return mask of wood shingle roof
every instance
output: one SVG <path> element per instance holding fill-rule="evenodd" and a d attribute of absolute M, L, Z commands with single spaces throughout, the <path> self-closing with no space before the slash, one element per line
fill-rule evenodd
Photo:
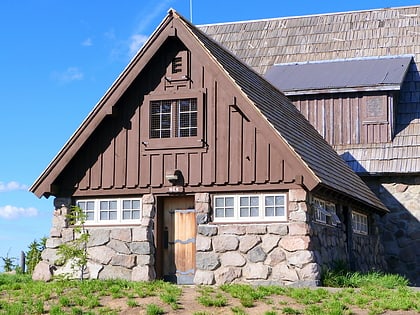
<path fill-rule="evenodd" d="M 259 73 L 264 75 L 270 67 L 276 64 L 342 59 L 409 55 L 413 57 L 399 94 L 399 102 L 396 107 L 396 134 L 392 142 L 383 144 L 345 145 L 334 147 L 356 171 L 366 173 L 420 173 L 420 78 L 419 74 L 420 62 L 420 6 L 405 7 L 315 15 L 207 25 L 198 26 L 201 30 Z"/>

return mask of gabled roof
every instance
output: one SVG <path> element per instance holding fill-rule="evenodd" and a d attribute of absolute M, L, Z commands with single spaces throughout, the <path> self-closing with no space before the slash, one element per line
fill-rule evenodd
<path fill-rule="evenodd" d="M 278 64 L 269 68 L 264 77 L 275 86 L 287 95 L 315 93 L 347 92 L 362 91 L 373 91 L 384 90 L 388 91 L 400 89 L 412 58 L 411 56 L 389 56 L 385 57 L 376 57 L 344 59 L 298 63 Z"/>
<path fill-rule="evenodd" d="M 276 64 L 300 63 L 358 58 L 376 58 L 380 56 L 413 56 L 399 94 L 395 115 L 396 134 L 391 143 L 335 146 L 336 151 L 343 156 L 355 170 L 363 173 L 388 174 L 407 174 L 420 173 L 420 48 L 420 5 L 413 6 L 313 15 L 205 25 L 199 26 L 201 30 L 259 73 L 263 75 Z"/>
<path fill-rule="evenodd" d="M 45 194 L 45 184 L 52 183 L 56 172 L 55 168 L 63 169 L 74 153 L 82 144 L 75 139 L 81 133 L 93 133 L 96 119 L 103 119 L 107 113 L 112 112 L 112 107 L 116 100 L 133 81 L 139 73 L 139 65 L 144 64 L 150 59 L 156 46 L 165 40 L 170 27 L 166 27 L 170 22 L 175 20 L 191 34 L 191 40 L 195 40 L 197 44 L 207 51 L 209 55 L 242 92 L 262 115 L 267 122 L 272 126 L 282 140 L 295 152 L 296 156 L 314 175 L 319 184 L 311 189 L 326 188 L 351 199 L 379 212 L 385 212 L 387 209 L 357 175 L 353 172 L 284 95 L 254 71 L 175 12 L 171 10 L 168 15 L 123 73 L 117 80 L 81 126 L 46 170 L 34 184 L 30 190 L 39 195 Z"/>

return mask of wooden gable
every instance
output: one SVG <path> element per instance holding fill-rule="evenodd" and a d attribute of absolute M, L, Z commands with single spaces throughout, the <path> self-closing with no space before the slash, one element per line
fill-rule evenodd
<path fill-rule="evenodd" d="M 179 19 L 170 18 L 156 34 L 151 46 L 131 68 L 126 78 L 117 84 L 125 87 L 123 91 L 115 91 L 119 98 L 109 94 L 99 111 L 107 113 L 95 127 L 83 125 L 78 129 L 91 130 L 82 134 L 80 144 L 77 148 L 74 141 L 64 149 L 68 162 L 60 159 L 52 170 L 57 176 L 47 176 L 50 186 L 32 188 L 38 195 L 79 196 L 155 193 L 226 190 L 227 185 L 233 190 L 244 190 L 267 189 L 286 189 L 294 185 L 297 178 L 301 185 L 303 177 L 310 187 L 316 186 L 316 178 L 267 122 L 238 88 L 226 73 L 197 41 Z M 150 132 L 151 103 L 155 101 L 173 102 L 185 99 L 195 99 L 197 103 L 197 135 L 182 138 L 174 134 L 167 138 L 152 138 Z M 168 175 L 176 173 L 180 180 L 176 183 L 168 180 Z M 89 125 L 94 118 L 88 118 L 85 123 Z M 94 110 L 94 115 L 101 115 Z"/>

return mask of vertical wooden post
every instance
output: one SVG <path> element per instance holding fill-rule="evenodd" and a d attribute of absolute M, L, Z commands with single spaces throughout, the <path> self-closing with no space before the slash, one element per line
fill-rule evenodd
<path fill-rule="evenodd" d="M 21 251 L 20 260 L 20 267 L 22 272 L 25 273 L 26 258 L 25 253 L 24 251 Z"/>

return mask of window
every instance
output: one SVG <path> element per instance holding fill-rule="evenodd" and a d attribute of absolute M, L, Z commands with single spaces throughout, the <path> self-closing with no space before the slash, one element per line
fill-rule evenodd
<path fill-rule="evenodd" d="M 141 218 L 141 199 L 136 198 L 132 199 L 106 199 L 84 200 L 77 200 L 76 205 L 81 208 L 86 215 L 86 224 L 119 224 L 139 222 Z"/>
<path fill-rule="evenodd" d="M 352 212 L 352 224 L 353 232 L 360 234 L 367 235 L 368 233 L 368 219 L 367 215 L 357 212 Z"/>
<path fill-rule="evenodd" d="M 217 196 L 214 197 L 214 202 L 213 206 L 214 214 L 214 220 L 219 222 L 234 221 L 251 221 L 258 219 L 258 220 L 273 221 L 286 220 L 285 199 L 286 201 L 285 194 L 257 194 L 253 195 L 239 195 Z"/>
<path fill-rule="evenodd" d="M 193 98 L 187 99 L 151 101 L 150 108 L 150 138 L 192 137 L 197 136 L 197 100 Z"/>
<path fill-rule="evenodd" d="M 336 207 L 334 203 L 329 202 L 316 198 L 314 198 L 313 203 L 314 209 L 314 213 L 315 221 L 322 223 L 331 225 L 336 226 L 336 225 L 341 223 L 341 222 L 336 212 Z"/>

